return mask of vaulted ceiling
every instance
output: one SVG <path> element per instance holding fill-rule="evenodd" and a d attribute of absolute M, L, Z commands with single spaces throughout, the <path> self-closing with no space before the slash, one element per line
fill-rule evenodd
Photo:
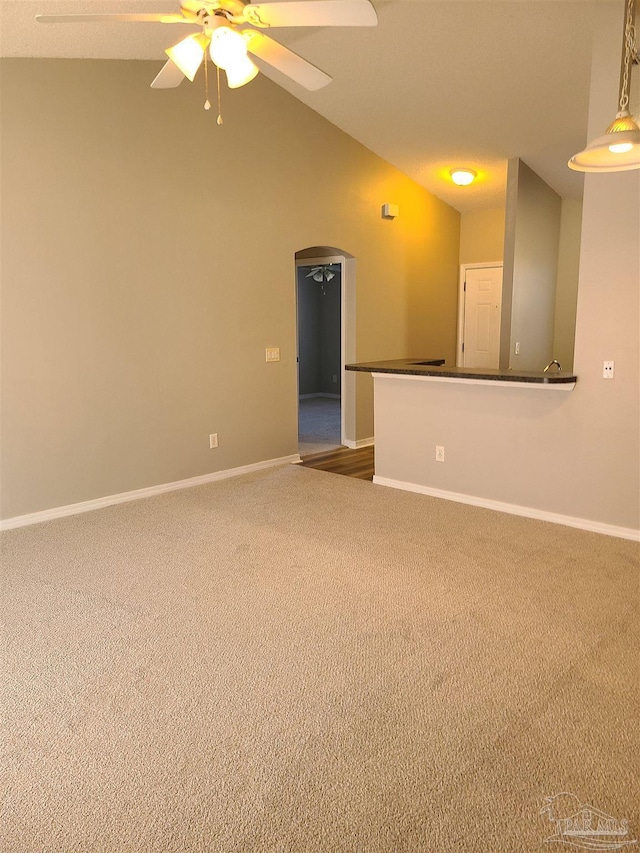
<path fill-rule="evenodd" d="M 376 28 L 279 29 L 269 34 L 330 74 L 334 82 L 319 91 L 309 92 L 273 72 L 269 75 L 302 101 L 461 212 L 503 205 L 508 158 L 519 156 L 563 197 L 581 197 L 582 176 L 567 169 L 566 160 L 586 143 L 593 0 L 372 0 L 380 19 Z M 42 25 L 35 22 L 35 14 L 125 11 L 178 11 L 179 0 L 0 0 L 0 47 L 3 56 L 130 59 L 150 59 L 149 81 L 165 60 L 164 49 L 185 35 L 185 27 L 167 24 L 80 24 Z M 448 169 L 462 164 L 478 172 L 478 181 L 468 189 L 453 186 Z M 622 24 L 622 4 L 616 0 L 594 0 L 607 5 Z M 149 98 L 163 98 L 163 92 L 149 89 Z"/>

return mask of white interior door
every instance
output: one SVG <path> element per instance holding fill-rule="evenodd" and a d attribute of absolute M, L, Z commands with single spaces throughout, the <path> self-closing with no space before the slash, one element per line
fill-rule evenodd
<path fill-rule="evenodd" d="M 501 266 L 478 268 L 467 268 L 465 272 L 464 303 L 464 315 L 462 345 L 462 367 L 498 368 L 499 364 L 501 312 L 503 270 Z"/>

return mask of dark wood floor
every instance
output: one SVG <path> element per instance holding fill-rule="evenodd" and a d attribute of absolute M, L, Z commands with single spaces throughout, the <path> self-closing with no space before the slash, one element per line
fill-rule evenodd
<path fill-rule="evenodd" d="M 343 447 L 323 453 L 303 457 L 301 464 L 306 467 L 366 480 L 373 480 L 374 470 L 374 446 L 369 446 L 361 448 L 353 449 Z"/>

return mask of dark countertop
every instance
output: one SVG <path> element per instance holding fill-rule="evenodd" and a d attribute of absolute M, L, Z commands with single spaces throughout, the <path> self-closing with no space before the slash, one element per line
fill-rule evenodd
<path fill-rule="evenodd" d="M 473 380 L 554 385 L 576 383 L 577 377 L 573 374 L 558 372 L 543 372 L 502 370 L 496 369 L 446 367 L 444 359 L 413 358 L 371 362 L 346 365 L 345 370 L 374 373 L 382 373 L 417 376 Z"/>

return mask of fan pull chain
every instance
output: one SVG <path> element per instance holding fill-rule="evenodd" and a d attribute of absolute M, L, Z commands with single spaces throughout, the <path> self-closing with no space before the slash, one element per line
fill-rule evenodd
<path fill-rule="evenodd" d="M 204 60 L 204 65 L 205 87 L 205 95 L 206 99 L 204 105 L 204 110 L 210 110 L 211 106 L 209 99 L 208 74 L 208 70 L 207 53 L 205 49 Z"/>
<path fill-rule="evenodd" d="M 223 122 L 221 112 L 221 100 L 220 77 L 220 70 L 219 66 L 216 66 L 217 74 L 217 99 L 218 109 L 217 124 L 222 126 Z"/>

